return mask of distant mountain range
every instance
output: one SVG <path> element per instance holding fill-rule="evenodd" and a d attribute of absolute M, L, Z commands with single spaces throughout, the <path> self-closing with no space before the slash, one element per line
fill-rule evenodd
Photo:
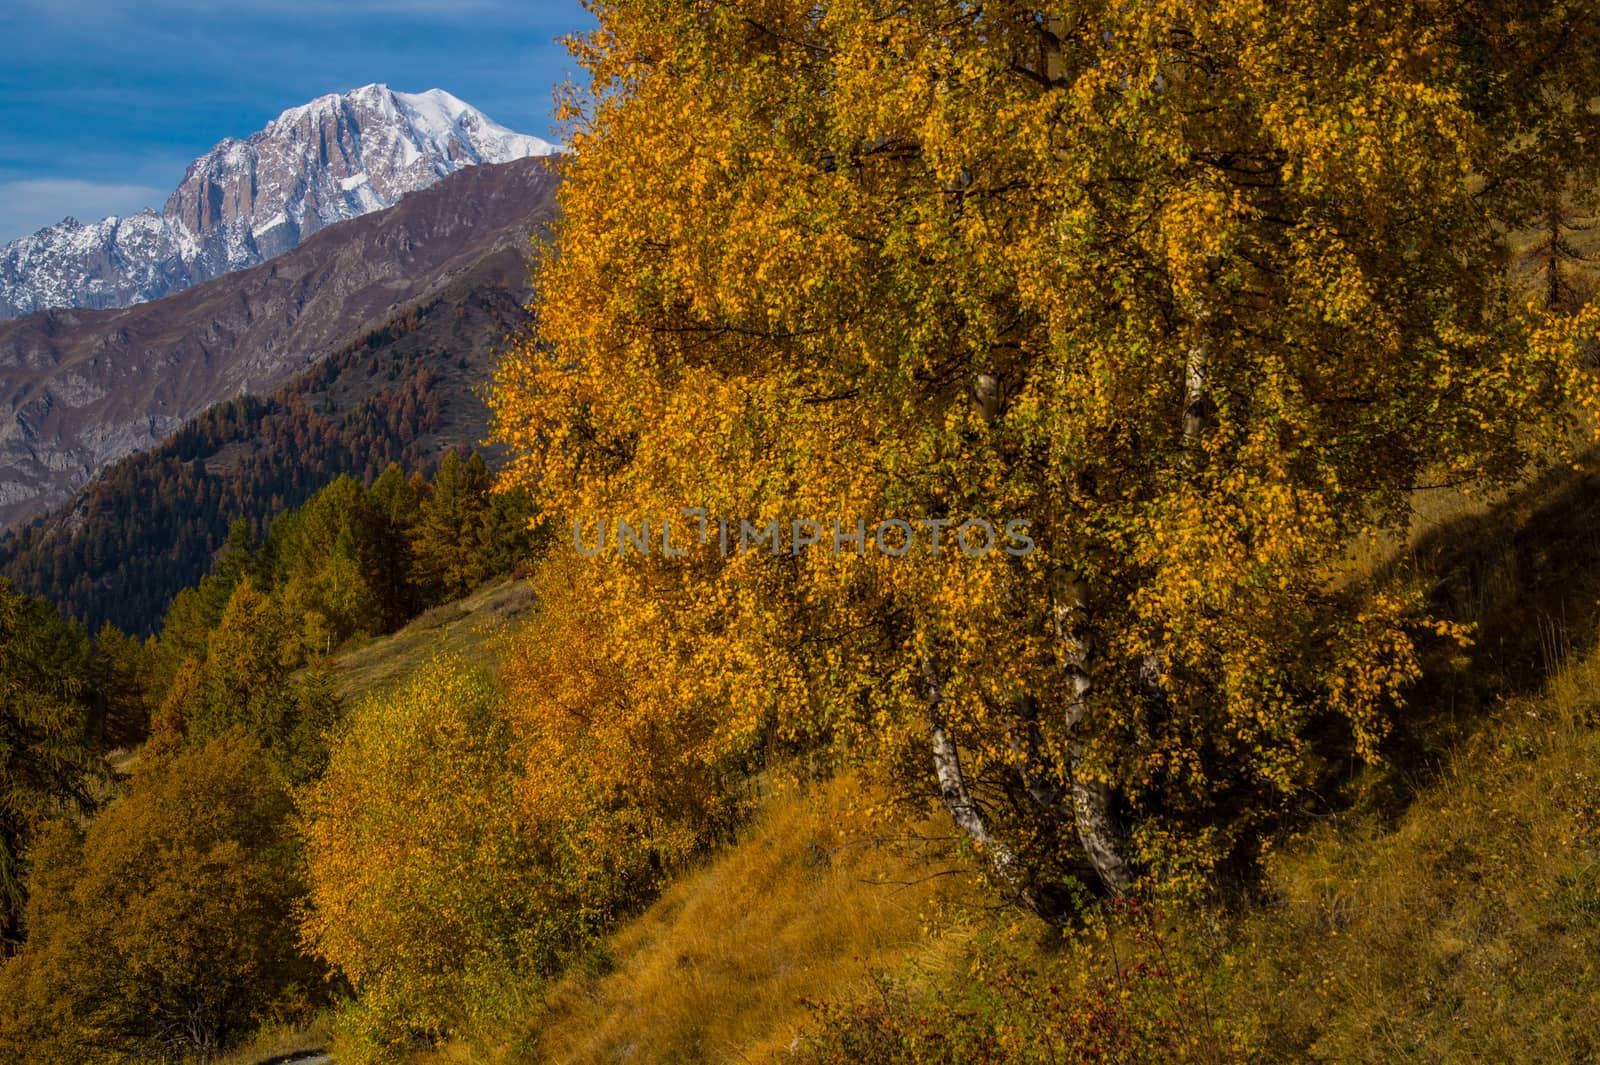
<path fill-rule="evenodd" d="M 405 197 L 393 208 L 327 226 L 293 249 L 269 261 L 158 300 L 118 310 L 54 309 L 0 322 L 0 528 L 18 525 L 61 503 L 114 461 L 160 443 L 210 406 L 246 393 L 264 397 L 373 331 L 453 292 L 447 302 L 463 307 L 493 290 L 496 300 L 518 310 L 528 297 L 530 236 L 556 215 L 557 170 L 543 157 L 471 167 Z M 460 313 L 454 331 L 435 329 L 434 363 L 442 367 L 470 360 L 477 385 L 488 376 L 490 347 L 503 343 L 505 316 Z M 344 114 L 339 97 L 288 113 L 279 123 L 302 124 L 314 114 Z M 482 428 L 482 402 L 476 399 L 472 428 Z M 396 185 L 375 185 L 373 196 L 395 194 Z M 395 147 L 377 154 L 386 159 L 407 157 Z M 345 409 L 356 409 L 362 397 L 352 392 Z M 440 441 L 474 442 L 445 432 Z M 378 141 L 367 140 L 368 167 Z M 314 203 L 307 193 L 293 202 Z"/>
<path fill-rule="evenodd" d="M 336 349 L 272 394 L 240 396 L 211 407 L 153 448 L 131 454 L 102 471 L 61 507 L 0 536 L 0 574 L 28 593 L 42 594 L 93 631 L 107 621 L 139 636 L 156 629 L 172 597 L 207 573 L 234 519 L 245 518 L 258 538 L 284 510 L 298 506 L 342 472 L 369 483 L 392 461 L 407 471 L 429 472 L 448 448 L 477 448 L 488 430 L 488 409 L 480 392 L 506 336 L 526 327 L 528 290 L 525 254 L 519 246 L 490 252 L 428 296 Z"/>
<path fill-rule="evenodd" d="M 86 224 L 70 218 L 6 245 L 0 252 L 0 319 L 50 308 L 115 308 L 153 300 L 278 256 L 326 226 L 382 210 L 464 168 L 557 153 L 558 145 L 506 129 L 463 101 L 439 89 L 408 95 L 374 83 L 341 95 L 328 95 L 286 111 L 246 140 L 227 138 L 194 162 L 163 208 Z"/>

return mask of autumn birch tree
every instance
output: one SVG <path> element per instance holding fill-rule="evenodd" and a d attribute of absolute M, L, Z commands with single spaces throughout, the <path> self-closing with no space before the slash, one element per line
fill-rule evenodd
<path fill-rule="evenodd" d="M 1399 589 L 1332 579 L 1353 538 L 1407 522 L 1414 488 L 1437 477 L 1504 483 L 1516 477 L 1594 388 L 1573 353 L 1596 324 L 1591 308 L 1551 315 L 1508 271 L 1508 234 L 1537 220 L 1542 189 L 1591 164 L 1597 142 L 1556 136 L 1590 124 L 1582 103 L 1597 96 L 1595 20 L 1573 6 L 1336 0 L 1025 4 L 913 0 L 615 1 L 595 4 L 600 28 L 575 44 L 592 84 L 572 95 L 573 134 L 556 249 L 540 266 L 540 335 L 503 360 L 494 400 L 511 485 L 535 487 L 557 524 L 652 520 L 653 555 L 609 547 L 594 593 L 628 605 L 650 638 L 616 639 L 614 653 L 695 706 L 715 706 L 730 746 L 778 734 L 920 773 L 1015 898 L 1049 918 L 1063 914 L 1065 878 L 1091 867 L 1117 893 L 1142 876 L 1199 884 L 1218 859 L 1247 856 L 1262 815 L 1307 784 L 1313 728 L 1371 758 L 1416 669 L 1417 602 Z M 952 536 L 968 519 L 1031 521 L 1032 553 L 968 556 Z M 785 532 L 780 551 L 724 552 L 679 509 Z M 911 524 L 917 544 L 899 556 L 880 549 L 872 530 L 890 518 Z M 796 552 L 788 534 L 815 520 L 831 535 Z M 687 557 L 662 557 L 658 521 L 669 518 Z"/>

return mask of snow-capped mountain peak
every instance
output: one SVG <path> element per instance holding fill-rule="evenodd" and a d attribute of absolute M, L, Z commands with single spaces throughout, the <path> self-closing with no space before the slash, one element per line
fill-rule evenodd
<path fill-rule="evenodd" d="M 71 218 L 0 248 L 0 318 L 53 306 L 119 307 L 152 299 L 280 254 L 323 226 L 384 208 L 466 166 L 554 154 L 560 146 L 508 129 L 441 88 L 410 95 L 373 83 L 343 94 L 329 94 L 284 111 L 248 139 L 225 138 L 193 163 L 163 209 L 84 225 Z"/>

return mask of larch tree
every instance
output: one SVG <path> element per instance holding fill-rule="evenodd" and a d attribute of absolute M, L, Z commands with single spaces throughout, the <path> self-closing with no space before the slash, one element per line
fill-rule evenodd
<path fill-rule="evenodd" d="M 442 602 L 466 594 L 489 574 L 489 548 L 485 540 L 493 479 L 481 456 L 474 452 L 464 460 L 457 451 L 447 452 L 434 476 L 429 495 L 421 502 L 411 535 L 413 580 L 424 590 L 431 602 Z"/>
<path fill-rule="evenodd" d="M 326 734 L 338 718 L 339 702 L 323 659 L 315 659 L 302 674 L 297 669 L 307 658 L 295 620 L 277 599 L 258 590 L 248 576 L 240 581 L 215 628 L 208 636 L 206 658 L 197 664 L 191 660 L 180 668 L 155 715 L 151 732 L 160 734 L 160 740 L 193 748 L 233 729 L 245 731 L 268 752 L 285 780 L 297 785 L 319 775 L 327 754 Z"/>
<path fill-rule="evenodd" d="M 321 490 L 300 509 L 293 536 L 283 549 L 284 581 L 280 596 L 287 609 L 322 641 L 307 648 L 316 654 L 330 654 L 333 648 L 355 634 L 375 634 L 385 627 L 385 604 L 378 583 L 378 554 L 383 521 L 361 484 L 343 474 Z"/>
<path fill-rule="evenodd" d="M 41 834 L 36 882 L 27 907 L 28 939 L 21 952 L 0 970 L 0 1050 L 7 1060 L 85 1063 L 213 1059 L 226 1045 L 297 1003 L 304 1008 L 321 973 L 296 950 L 293 917 L 304 891 L 288 793 L 257 743 L 235 730 L 187 753 L 142 757 L 127 791 L 82 831 L 68 822 L 54 822 Z"/>
<path fill-rule="evenodd" d="M 374 482 L 368 492 L 368 499 L 378 518 L 376 542 L 373 551 L 373 573 L 377 591 L 383 607 L 385 628 L 391 630 L 399 627 L 416 612 L 418 597 L 409 579 L 410 559 L 410 534 L 418 518 L 421 497 L 416 485 L 409 481 L 399 466 L 391 462 Z"/>
<path fill-rule="evenodd" d="M 9 955 L 21 938 L 21 917 L 26 897 L 29 851 L 38 828 L 49 818 L 92 809 L 95 786 L 106 776 L 89 733 L 87 707 L 81 702 L 87 669 L 76 633 L 44 600 L 22 596 L 13 590 L 8 580 L 0 577 L 0 960 Z"/>
<path fill-rule="evenodd" d="M 540 334 L 502 360 L 493 397 L 499 435 L 514 456 L 503 483 L 532 488 L 561 529 L 609 521 L 593 593 L 632 610 L 632 635 L 611 650 L 660 697 L 718 709 L 717 744 L 827 739 L 888 766 L 912 766 L 990 863 L 1001 889 L 1049 919 L 1069 909 L 1066 877 L 1090 867 L 1113 893 L 1147 878 L 1202 884 L 1220 858 L 1248 858 L 1261 817 L 1308 782 L 1313 730 L 1372 757 L 1418 665 L 1413 639 L 1428 622 L 1402 588 L 1348 580 L 1337 564 L 1355 537 L 1407 523 L 1413 490 L 1438 478 L 1509 483 L 1596 393 L 1577 353 L 1597 322 L 1592 307 L 1553 313 L 1510 270 L 1509 235 L 1536 224 L 1551 185 L 1592 166 L 1597 24 L 1575 5 L 1336 0 L 1027 4 L 942 0 L 617 0 L 594 5 L 600 27 L 574 46 L 593 82 L 569 101 L 574 127 L 555 251 L 540 262 Z M 954 534 L 1024 520 L 1032 551 L 965 550 Z M 721 530 L 777 521 L 779 549 L 724 550 Z M 648 556 L 615 525 L 651 523 Z M 668 518 L 684 557 L 664 557 L 660 523 Z"/>

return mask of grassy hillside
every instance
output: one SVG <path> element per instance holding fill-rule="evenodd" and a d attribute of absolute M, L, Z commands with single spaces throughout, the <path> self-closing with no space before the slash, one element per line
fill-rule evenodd
<path fill-rule="evenodd" d="M 1459 505 L 1394 560 L 1423 585 L 1439 614 L 1478 625 L 1470 648 L 1441 642 L 1378 767 L 1330 772 L 1330 789 L 1268 860 L 1264 882 L 1206 906 L 1114 914 L 1064 937 L 995 904 L 951 846 L 947 820 L 889 827 L 868 817 L 855 779 L 774 790 L 737 843 L 677 880 L 657 903 L 612 934 L 588 962 L 551 984 L 509 989 L 483 1006 L 474 1037 L 418 1054 L 418 1062 L 1039 1061 L 1029 1040 L 1049 1039 L 1063 1061 L 1306 1061 L 1333 1062 L 1584 1062 L 1600 1060 L 1600 662 L 1594 643 L 1600 608 L 1600 478 L 1563 469 L 1497 506 Z M 339 660 L 349 691 L 388 684 L 439 646 L 469 647 L 530 604 L 513 583 L 494 587 Z M 1111 1033 L 1119 1050 L 1083 1050 L 1088 1030 Z M 1016 987 L 1051 989 L 1018 999 Z"/>
<path fill-rule="evenodd" d="M 1460 748 L 1391 828 L 1374 815 L 1331 818 L 1273 864 L 1269 901 L 1232 931 L 1228 942 L 1239 986 L 1232 1008 L 1258 1022 L 1268 1049 L 1312 1060 L 1562 1062 L 1592 1061 L 1600 1051 L 1600 757 L 1596 689 L 1600 660 L 1592 656 L 1561 670 L 1543 695 L 1506 699 Z"/>
<path fill-rule="evenodd" d="M 996 1043 L 1100 1013 L 1085 1010 L 1110 988 L 1124 1000 L 1116 1017 L 1139 1047 L 1146 1027 L 1178 1026 L 1188 1036 L 1160 1044 L 1181 1061 L 1458 1062 L 1588 1062 L 1600 1054 L 1600 684 L 1600 656 L 1562 667 L 1544 693 L 1502 701 L 1392 822 L 1377 808 L 1325 818 L 1277 855 L 1254 903 L 1161 913 L 1150 923 L 1123 914 L 1062 941 L 1038 923 L 997 908 L 941 846 L 939 819 L 888 834 L 862 817 L 851 779 L 773 796 L 738 845 L 676 883 L 654 906 L 612 936 L 591 966 L 548 987 L 525 988 L 475 1040 L 418 1055 L 420 1063 L 498 1061 L 551 1063 L 841 1061 L 835 1037 L 853 1031 L 852 1053 L 875 1047 L 882 1061 L 1033 1061 L 1033 1056 L 912 1055 L 919 1031 L 993 1027 Z M 1003 998 L 1009 973 L 1046 975 L 1037 1012 Z M 1075 1058 L 1071 1033 L 1062 1035 L 1063 1060 L 1148 1061 L 1139 1054 Z"/>
<path fill-rule="evenodd" d="M 1477 626 L 1468 648 L 1442 640 L 1379 765 L 1357 772 L 1330 766 L 1328 787 L 1268 861 L 1264 881 L 1209 905 L 1110 913 L 1065 936 L 994 902 L 938 812 L 919 824 L 885 824 L 855 776 L 808 784 L 757 782 L 768 793 L 736 841 L 677 878 L 657 901 L 554 981 L 499 987 L 476 1003 L 459 1040 L 413 1054 L 418 1065 L 469 1062 L 1036 1062 L 1040 1038 L 1064 1061 L 1584 1062 L 1600 1056 L 1600 574 L 1600 475 L 1563 468 L 1497 505 L 1441 499 L 1429 528 L 1389 560 L 1422 586 L 1438 614 Z M 441 651 L 493 664 L 502 636 L 538 609 L 529 583 L 510 578 L 425 613 L 396 634 L 348 648 L 335 659 L 338 688 L 348 700 L 386 692 Z M 315 1032 L 268 1033 L 241 1064 L 326 1043 Z M 1083 1044 L 1086 1031 L 1109 1036 L 1113 1049 Z"/>
<path fill-rule="evenodd" d="M 415 1055 L 417 1065 L 471 1062 L 777 1062 L 821 1060 L 840 1016 L 818 1014 L 809 1003 L 832 1001 L 880 1036 L 979 1016 L 1008 971 L 1044 972 L 1070 1003 L 1106 987 L 1124 988 L 1130 1012 L 1165 1010 L 1173 987 L 1195 993 L 1186 1007 L 1195 1043 L 1173 1061 L 1590 1063 L 1600 1052 L 1600 686 L 1600 656 L 1567 664 L 1539 696 L 1511 698 L 1498 706 L 1391 825 L 1376 810 L 1328 818 L 1278 855 L 1255 905 L 1164 914 L 1150 930 L 1124 916 L 1063 944 L 1042 926 L 991 906 L 964 867 L 943 853 L 938 819 L 889 839 L 862 817 L 851 780 L 774 795 L 739 843 L 671 888 L 660 901 L 612 936 L 590 965 L 547 987 L 520 988 L 490 1006 L 477 1038 Z M 1139 985 L 1136 975 L 1155 956 L 1166 965 L 1156 988 Z M 276 1040 L 275 1049 L 317 1046 L 317 1035 Z M 1014 1014 L 996 1019 L 999 1030 L 1029 1021 Z M 871 1060 L 978 1060 L 907 1056 Z"/>
<path fill-rule="evenodd" d="M 571 974 L 546 991 L 515 1044 L 517 1060 L 564 1062 L 644 1060 L 694 1062 L 781 1059 L 800 1034 L 810 1014 L 804 1001 L 848 993 L 875 971 L 944 962 L 941 954 L 960 939 L 963 915 L 982 901 L 966 865 L 949 860 L 942 836 L 949 830 L 936 819 L 887 836 L 864 815 L 860 783 L 847 775 L 813 788 L 774 795 L 738 845 L 667 891 L 658 902 L 610 939 L 595 970 Z"/>
<path fill-rule="evenodd" d="M 427 610 L 397 632 L 345 648 L 334 658 L 335 681 L 339 695 L 348 702 L 369 695 L 380 695 L 388 691 L 437 654 L 454 654 L 492 665 L 497 654 L 496 639 L 535 606 L 534 592 L 526 580 L 514 577 L 488 583 L 465 598 Z"/>

